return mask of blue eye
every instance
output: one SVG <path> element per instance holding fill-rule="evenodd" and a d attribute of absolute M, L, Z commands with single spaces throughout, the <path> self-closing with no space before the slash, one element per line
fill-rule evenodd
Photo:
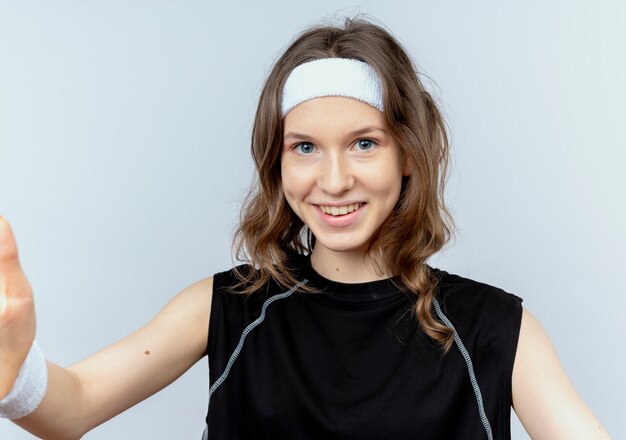
<path fill-rule="evenodd" d="M 373 149 L 376 144 L 375 142 L 369 139 L 361 139 L 356 142 L 356 148 L 362 151 L 367 151 Z"/>
<path fill-rule="evenodd" d="M 307 155 L 313 152 L 315 147 L 310 143 L 304 142 L 299 144 L 294 147 L 297 152 L 301 154 Z"/>

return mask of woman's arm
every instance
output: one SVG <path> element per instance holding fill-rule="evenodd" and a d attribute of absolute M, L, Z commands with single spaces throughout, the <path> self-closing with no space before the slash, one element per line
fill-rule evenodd
<path fill-rule="evenodd" d="M 541 325 L 527 310 L 523 309 L 522 321 L 512 380 L 513 406 L 516 413 L 532 440 L 557 439 L 571 440 L 580 439 L 611 439 L 598 420 L 578 395 L 565 373 L 559 361 L 552 345 Z"/>
<path fill-rule="evenodd" d="M 181 291 L 146 325 L 129 336 L 68 368 L 62 368 L 48 361 L 48 388 L 40 405 L 34 412 L 13 422 L 41 438 L 67 439 L 81 438 L 88 431 L 150 396 L 171 383 L 203 357 L 207 343 L 213 279 L 206 278 Z M 0 368 L 5 374 L 0 375 L 3 395 L 9 391 L 34 334 L 34 309 L 32 305 L 32 289 L 20 267 L 14 238 L 7 222 L 0 217 L 0 286 L 5 306 L 0 312 Z M 33 332 L 26 338 L 24 329 L 33 328 Z"/>
<path fill-rule="evenodd" d="M 208 326 L 212 288 L 212 278 L 207 278 L 196 283 L 181 292 L 171 301 L 145 326 L 129 336 L 65 370 L 49 362 L 49 380 L 48 391 L 39 408 L 29 416 L 16 420 L 15 423 L 32 433 L 43 438 L 79 438 L 90 430 L 154 394 L 175 380 L 202 358 L 207 344 Z"/>

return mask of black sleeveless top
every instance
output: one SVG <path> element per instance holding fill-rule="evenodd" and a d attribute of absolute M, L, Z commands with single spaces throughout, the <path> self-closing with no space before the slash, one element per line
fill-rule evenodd
<path fill-rule="evenodd" d="M 445 356 L 437 344 L 421 332 L 411 309 L 415 297 L 394 286 L 393 279 L 354 284 L 344 284 L 326 279 L 313 270 L 308 257 L 299 256 L 294 263 L 302 280 L 319 293 L 309 293 L 296 289 L 284 289 L 272 282 L 248 297 L 228 290 L 236 281 L 232 270 L 215 274 L 207 350 L 210 372 L 210 388 L 206 438 L 213 440 L 262 439 L 424 439 L 510 439 L 511 379 L 521 320 L 521 298 L 494 287 L 429 267 L 439 280 L 433 312 L 446 325 L 456 330 L 455 344 Z"/>

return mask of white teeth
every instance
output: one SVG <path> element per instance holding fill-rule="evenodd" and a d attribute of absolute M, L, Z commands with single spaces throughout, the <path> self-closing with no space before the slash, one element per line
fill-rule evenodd
<path fill-rule="evenodd" d="M 358 209 L 363 203 L 356 203 L 354 204 L 346 205 L 338 207 L 339 206 L 329 206 L 319 205 L 320 209 L 326 214 L 329 214 L 333 216 L 345 215 Z"/>

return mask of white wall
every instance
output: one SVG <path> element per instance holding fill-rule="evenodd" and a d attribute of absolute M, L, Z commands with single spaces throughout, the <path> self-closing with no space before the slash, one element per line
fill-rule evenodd
<path fill-rule="evenodd" d="M 624 50 L 626 9 L 620 1 L 519 2 L 513 6 L 494 1 L 404 2 L 373 1 L 356 4 L 336 0 L 230 3 L 155 1 L 0 1 L 0 213 L 10 221 L 17 238 L 23 264 L 36 292 L 39 342 L 50 359 L 66 366 L 139 328 L 176 293 L 194 281 L 231 266 L 229 237 L 252 169 L 248 151 L 251 122 L 264 74 L 295 32 L 334 13 L 367 12 L 381 20 L 400 38 L 428 76 L 451 126 L 454 163 L 447 195 L 460 231 L 455 244 L 432 261 L 436 266 L 504 288 L 523 297 L 525 306 L 544 324 L 574 385 L 614 438 L 626 438 L 620 409 L 625 388 L 624 321 L 621 314 L 626 308 L 626 240 L 624 103 L 626 99 Z M 118 438 L 200 438 L 206 413 L 208 371 L 204 360 L 171 387 L 84 436 L 90 440 Z M 8 421 L 0 421 L 0 439 L 32 439 Z M 514 439 L 528 438 L 518 424 L 514 424 Z"/>

